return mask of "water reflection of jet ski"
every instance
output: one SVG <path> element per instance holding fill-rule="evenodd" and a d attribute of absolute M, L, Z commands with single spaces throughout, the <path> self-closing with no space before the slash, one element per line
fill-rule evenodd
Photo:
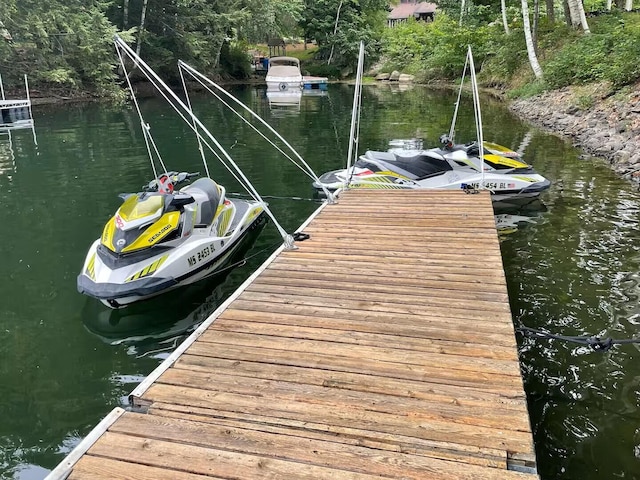
<path fill-rule="evenodd" d="M 120 195 L 125 201 L 105 226 L 101 237 L 94 242 L 90 248 L 77 283 L 80 292 L 99 299 L 106 305 L 115 308 L 148 298 L 178 287 L 192 283 L 214 274 L 222 268 L 249 232 L 262 226 L 266 220 L 261 202 L 226 198 L 224 188 L 209 178 L 201 178 L 177 191 L 173 188 L 196 174 L 169 172 L 148 184 L 143 192 Z"/>
<path fill-rule="evenodd" d="M 524 223 L 529 223 L 536 224 L 537 222 L 532 218 L 528 216 L 523 215 L 503 214 L 495 215 L 496 226 L 498 233 L 502 235 L 513 233 L 518 230 L 519 226 Z"/>
<path fill-rule="evenodd" d="M 546 205 L 538 198 L 533 198 L 525 199 L 521 198 L 514 201 L 505 201 L 493 202 L 494 216 L 498 233 L 502 237 L 516 232 L 525 225 L 530 224 L 538 224 L 543 213 L 547 211 Z"/>
<path fill-rule="evenodd" d="M 189 333 L 217 307 L 220 296 L 219 278 L 212 278 L 170 292 L 165 295 L 134 304 L 125 309 L 109 309 L 97 302 L 87 301 L 82 311 L 83 322 L 88 330 L 106 343 L 113 345 L 124 344 L 158 343 L 169 338 Z"/>
<path fill-rule="evenodd" d="M 207 280 L 183 288 L 154 299 L 122 309 L 107 309 L 97 302 L 87 302 L 82 312 L 84 324 L 87 330 L 109 345 L 127 345 L 128 353 L 135 356 L 156 355 L 165 351 L 171 351 L 219 306 L 222 301 L 222 289 L 216 287 L 212 292 L 213 284 L 219 280 Z M 204 287 L 208 287 L 208 296 Z"/>
<path fill-rule="evenodd" d="M 135 355 L 147 352 L 160 350 L 173 339 L 188 335 L 218 307 L 232 292 L 238 282 L 237 272 L 243 276 L 243 271 L 230 268 L 242 260 L 259 235 L 259 228 L 244 237 L 241 245 L 230 260 L 230 265 L 219 273 L 204 280 L 169 292 L 164 295 L 130 305 L 125 309 L 107 309 L 98 302 L 87 301 L 82 311 L 83 322 L 88 330 L 106 343 L 113 345 L 123 344 L 135 346 Z"/>
<path fill-rule="evenodd" d="M 462 151 L 445 152 L 439 149 L 421 151 L 412 157 L 392 152 L 368 151 L 357 160 L 352 168 L 327 172 L 319 177 L 319 183 L 314 181 L 314 188 L 319 189 L 323 186 L 329 190 L 334 191 L 348 184 L 350 188 L 389 189 L 453 189 L 474 190 L 482 188 L 490 190 L 495 201 L 518 197 L 534 197 L 550 187 L 550 181 L 529 169 L 518 170 L 512 169 L 505 173 L 498 169 L 479 171 L 478 167 L 465 161 L 469 157 Z"/>

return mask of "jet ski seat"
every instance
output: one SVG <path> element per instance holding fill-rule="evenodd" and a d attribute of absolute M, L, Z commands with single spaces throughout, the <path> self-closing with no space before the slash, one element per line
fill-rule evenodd
<path fill-rule="evenodd" d="M 221 188 L 211 178 L 201 178 L 181 190 L 188 193 L 195 199 L 199 206 L 196 217 L 196 225 L 210 225 L 213 221 L 219 205 L 224 200 Z"/>
<path fill-rule="evenodd" d="M 377 160 L 390 161 L 394 161 L 396 158 L 396 154 L 390 152 L 374 151 L 369 150 L 365 152 L 364 157 L 368 159 Z"/>

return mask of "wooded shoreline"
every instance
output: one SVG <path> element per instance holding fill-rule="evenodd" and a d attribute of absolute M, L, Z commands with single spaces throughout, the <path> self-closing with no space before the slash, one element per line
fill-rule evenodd
<path fill-rule="evenodd" d="M 640 82 L 632 86 L 616 91 L 611 89 L 611 85 L 599 84 L 565 87 L 561 89 L 548 91 L 532 97 L 513 100 L 506 99 L 503 91 L 492 89 L 486 90 L 491 94 L 505 103 L 510 110 L 522 119 L 568 140 L 581 150 L 585 158 L 593 157 L 601 159 L 608 163 L 616 173 L 640 188 Z M 89 102 L 104 102 L 106 99 L 84 92 L 71 96 L 59 96 L 50 92 L 32 91 L 31 98 L 33 106 Z M 262 76 L 240 81 L 221 81 L 224 86 L 241 84 L 258 85 L 264 83 Z M 139 83 L 136 94 L 142 97 L 154 96 L 153 87 Z M 25 91 L 14 90 L 6 93 L 9 98 L 25 98 Z M 434 88 L 458 88 L 454 84 L 447 82 L 438 82 Z"/>

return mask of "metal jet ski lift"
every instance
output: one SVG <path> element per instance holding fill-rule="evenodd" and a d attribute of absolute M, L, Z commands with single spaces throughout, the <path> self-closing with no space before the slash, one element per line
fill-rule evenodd
<path fill-rule="evenodd" d="M 25 73 L 24 80 L 26 95 L 26 99 L 8 99 L 7 100 L 1 74 L 0 77 L 0 134 L 8 136 L 10 145 L 12 144 L 11 132 L 15 130 L 31 128 L 34 142 L 37 146 L 37 140 L 32 111 L 28 80 Z"/>
<path fill-rule="evenodd" d="M 285 231 L 258 192 L 225 149 L 193 112 L 188 96 L 186 104 L 165 83 L 117 34 L 113 40 L 122 65 L 124 62 L 123 56 L 127 57 L 134 62 L 136 67 L 139 68 L 160 94 L 180 117 L 192 129 L 196 136 L 202 158 L 206 176 L 210 178 L 210 174 L 203 146 L 209 150 L 249 194 L 254 200 L 261 203 L 265 212 L 273 222 L 284 241 L 286 248 L 295 249 L 293 236 Z M 145 136 L 145 140 L 150 158 L 154 156 L 159 157 L 159 153 L 151 136 L 149 124 L 145 123 L 134 95 L 133 100 L 139 115 Z M 129 83 L 129 88 L 132 93 L 133 87 Z M 152 165 L 155 174 L 155 166 L 152 160 Z M 128 75 L 127 82 L 131 83 Z"/>

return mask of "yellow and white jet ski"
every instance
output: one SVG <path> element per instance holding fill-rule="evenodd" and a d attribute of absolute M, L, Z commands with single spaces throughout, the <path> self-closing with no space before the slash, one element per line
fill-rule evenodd
<path fill-rule="evenodd" d="M 343 188 L 394 189 L 437 189 L 490 190 L 494 202 L 517 198 L 535 197 L 550 187 L 550 181 L 534 171 L 532 167 L 512 156 L 510 150 L 498 145 L 492 154 L 482 139 L 482 126 L 479 101 L 471 48 L 468 49 L 465 73 L 468 65 L 471 73 L 476 121 L 477 142 L 456 146 L 452 140 L 457 112 L 458 99 L 450 132 L 440 137 L 442 148 L 423 150 L 421 145 L 407 146 L 406 141 L 398 140 L 388 152 L 368 151 L 363 155 L 357 156 L 357 143 L 356 126 L 359 120 L 363 47 L 361 48 L 353 109 L 349 151 L 346 168 L 327 172 L 312 183 L 316 190 L 333 191 Z M 482 155 L 477 145 L 483 145 Z"/>
<path fill-rule="evenodd" d="M 484 141 L 483 162 L 485 171 L 499 171 L 499 173 L 517 173 L 522 174 L 535 173 L 532 166 L 523 161 L 521 157 L 517 152 L 496 143 Z M 479 155 L 478 143 L 476 141 L 463 144 L 455 144 L 448 135 L 444 134 L 440 136 L 441 147 L 429 149 L 451 159 L 459 165 L 477 168 Z M 422 138 L 413 138 L 409 139 L 396 139 L 389 142 L 390 147 L 388 151 L 406 157 L 414 157 L 424 153 L 423 142 Z"/>
<path fill-rule="evenodd" d="M 109 307 L 118 308 L 224 272 L 233 267 L 234 255 L 251 243 L 261 228 L 271 219 L 283 238 L 286 247 L 290 249 L 294 238 L 283 229 L 256 190 L 226 151 L 186 104 L 155 73 L 123 40 L 116 36 L 114 43 L 142 128 L 154 177 L 140 192 L 121 194 L 123 203 L 105 225 L 101 237 L 95 240 L 87 254 L 76 284 L 79 292 L 98 299 Z M 198 140 L 206 176 L 190 182 L 198 173 L 168 171 L 150 132 L 151 127 L 143 118 L 127 70 L 127 58 L 157 88 L 175 111 L 194 131 Z M 204 147 L 215 153 L 222 163 L 249 193 L 251 200 L 227 198 L 225 188 L 212 180 L 204 152 Z"/>
<path fill-rule="evenodd" d="M 96 298 L 112 308 L 118 308 L 200 280 L 219 272 L 229 264 L 228 260 L 241 246 L 248 233 L 264 226 L 267 220 L 262 202 L 226 198 L 224 188 L 209 178 L 201 178 L 175 192 L 174 187 L 199 174 L 169 172 L 150 182 L 141 193 L 121 194 L 124 202 L 106 224 L 101 237 L 94 242 L 90 248 L 77 281 L 78 291 Z"/>
<path fill-rule="evenodd" d="M 415 152 L 404 150 L 403 155 L 393 152 L 368 151 L 358 159 L 351 168 L 327 172 L 319 177 L 319 182 L 314 182 L 314 188 L 319 190 L 323 187 L 330 191 L 334 191 L 345 186 L 349 188 L 389 189 L 456 189 L 471 190 L 486 189 L 491 191 L 493 200 L 503 200 L 521 197 L 534 197 L 550 187 L 550 181 L 528 168 L 519 172 L 512 168 L 508 174 L 498 169 L 480 171 L 478 167 L 464 161 L 467 157 L 464 152 L 447 152 L 437 149 Z"/>

